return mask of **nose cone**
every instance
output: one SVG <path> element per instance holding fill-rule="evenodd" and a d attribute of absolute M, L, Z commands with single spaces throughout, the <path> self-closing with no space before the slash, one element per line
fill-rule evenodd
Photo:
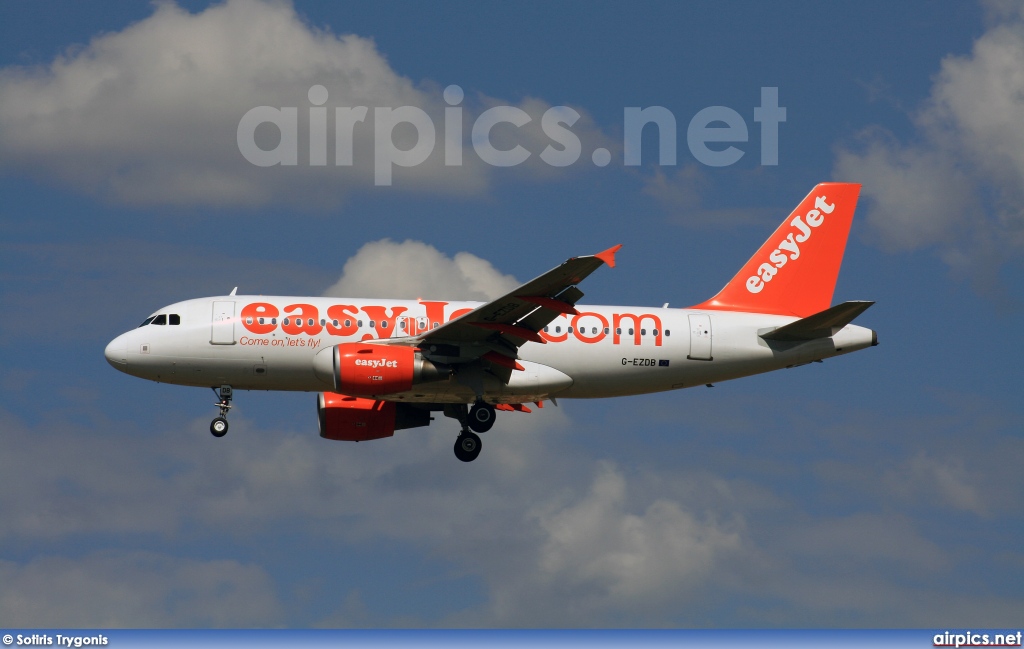
<path fill-rule="evenodd" d="M 106 347 L 104 353 L 106 360 L 116 369 L 123 371 L 127 365 L 127 334 L 122 334 L 110 342 Z"/>

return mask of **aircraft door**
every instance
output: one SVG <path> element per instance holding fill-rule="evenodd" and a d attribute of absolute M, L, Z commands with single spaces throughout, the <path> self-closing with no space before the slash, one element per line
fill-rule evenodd
<path fill-rule="evenodd" d="M 693 360 L 712 360 L 712 332 L 710 315 L 704 314 L 693 314 L 689 315 L 690 333 L 690 352 L 687 358 Z"/>
<path fill-rule="evenodd" d="M 211 344 L 215 344 L 228 345 L 235 344 L 235 302 L 231 301 L 214 301 L 213 306 L 211 340 Z"/>

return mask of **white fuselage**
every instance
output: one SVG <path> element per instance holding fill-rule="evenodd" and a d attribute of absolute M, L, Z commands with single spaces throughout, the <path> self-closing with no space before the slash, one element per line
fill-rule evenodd
<path fill-rule="evenodd" d="M 528 342 L 518 350 L 523 370 L 514 371 L 508 384 L 489 375 L 484 382 L 485 398 L 494 403 L 518 403 L 551 398 L 594 398 L 630 395 L 690 387 L 771 371 L 855 351 L 872 345 L 876 335 L 869 329 L 849 324 L 833 336 L 804 342 L 767 342 L 758 335 L 793 322 L 797 317 L 713 310 L 577 305 L 579 314 L 558 316 L 541 334 L 547 344 Z M 338 344 L 422 333 L 478 307 L 481 303 L 252 296 L 226 296 L 183 301 L 157 311 L 168 324 L 148 324 L 122 334 L 109 344 L 105 354 L 112 365 L 125 373 L 160 382 L 203 387 L 226 385 L 245 390 L 332 391 L 330 378 L 316 371 L 316 355 Z M 439 403 L 472 403 L 477 397 L 467 383 L 454 379 L 416 385 L 406 393 L 378 396 L 398 400 Z"/>

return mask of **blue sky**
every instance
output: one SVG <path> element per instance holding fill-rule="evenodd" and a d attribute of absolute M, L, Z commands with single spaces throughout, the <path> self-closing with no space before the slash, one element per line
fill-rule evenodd
<path fill-rule="evenodd" d="M 41 2 L 0 6 L 0 293 L 7 317 L 0 319 L 0 621 L 18 626 L 998 626 L 1016 623 L 1023 608 L 1020 497 L 1024 487 L 1020 377 L 1024 232 L 1024 17 L 1012 3 L 961 4 L 938 13 L 931 3 L 695 3 L 339 4 L 231 2 L 226 5 Z M 877 300 L 859 322 L 879 331 L 880 346 L 848 357 L 704 389 L 605 401 L 583 401 L 500 418 L 479 461 L 463 466 L 450 457 L 454 428 L 443 421 L 371 444 L 330 443 L 317 438 L 312 395 L 241 393 L 227 438 L 215 440 L 205 431 L 214 411 L 208 391 L 144 383 L 111 370 L 101 355 L 105 343 L 165 303 L 229 291 L 319 295 L 354 273 L 354 256 L 376 269 L 421 242 L 436 249 L 428 262 L 449 271 L 458 252 L 480 258 L 487 281 L 527 280 L 567 258 L 624 243 L 617 265 L 587 279 L 585 302 L 690 305 L 715 294 L 815 182 L 858 181 L 865 185 L 834 300 Z M 315 83 L 329 89 L 328 107 L 416 105 L 440 120 L 444 87 L 461 86 L 466 125 L 490 105 L 521 106 L 536 118 L 551 105 L 577 109 L 583 157 L 562 170 L 540 163 L 536 128 L 519 133 L 533 158 L 517 168 L 487 168 L 466 143 L 462 169 L 429 161 L 395 173 L 393 186 L 375 186 L 365 136 L 352 168 L 253 167 L 238 153 L 236 125 L 249 108 L 296 106 L 304 116 Z M 750 136 L 736 165 L 702 166 L 687 149 L 686 125 L 707 106 L 727 106 L 744 117 Z M 641 166 L 622 165 L 623 109 L 665 106 L 678 121 L 678 164 L 659 166 L 656 136 L 645 130 Z M 754 112 L 764 87 L 776 87 L 788 117 L 779 129 L 779 165 L 762 167 Z M 589 162 L 598 145 L 614 152 L 607 168 Z M 398 272 L 380 290 L 409 290 Z"/>

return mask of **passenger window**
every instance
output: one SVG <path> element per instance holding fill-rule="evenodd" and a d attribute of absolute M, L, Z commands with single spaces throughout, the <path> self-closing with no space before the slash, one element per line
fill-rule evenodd
<path fill-rule="evenodd" d="M 406 328 L 406 320 L 405 322 L 404 320 L 400 322 L 400 328 L 403 330 L 407 329 Z"/>
<path fill-rule="evenodd" d="M 664 334 L 666 336 L 670 336 L 670 330 L 665 329 Z"/>
<path fill-rule="evenodd" d="M 277 324 L 277 320 L 276 317 L 271 319 L 271 323 L 272 325 L 276 325 Z"/>
<path fill-rule="evenodd" d="M 652 336 L 653 334 L 656 338 L 658 335 L 658 331 L 659 330 L 656 329 L 652 330 Z"/>
<path fill-rule="evenodd" d="M 634 335 L 634 330 L 633 328 L 629 328 L 628 330 L 628 334 L 630 335 Z"/>
<path fill-rule="evenodd" d="M 326 322 L 326 320 L 325 319 L 321 319 L 320 322 L 320 326 L 325 326 Z"/>
<path fill-rule="evenodd" d="M 258 323 L 261 325 L 265 324 L 265 320 L 263 317 L 259 317 L 261 318 L 258 318 Z"/>
<path fill-rule="evenodd" d="M 641 329 L 640 332 L 641 332 L 641 336 L 646 336 L 646 329 Z"/>
<path fill-rule="evenodd" d="M 363 321 L 361 320 L 357 320 L 357 326 L 361 328 L 363 325 Z"/>
<path fill-rule="evenodd" d="M 387 321 L 382 321 L 381 324 L 381 328 L 384 329 L 388 328 L 388 324 Z"/>
<path fill-rule="evenodd" d="M 347 329 L 348 328 L 351 326 L 351 320 L 348 320 L 348 319 L 344 321 L 344 325 Z"/>
<path fill-rule="evenodd" d="M 282 323 L 284 326 L 288 326 L 290 322 L 290 319 L 288 318 L 284 318 L 282 322 Z"/>
<path fill-rule="evenodd" d="M 608 333 L 610 332 L 608 327 L 605 327 L 604 330 L 604 334 L 606 335 L 610 334 Z"/>
<path fill-rule="evenodd" d="M 434 322 L 433 324 L 433 328 L 438 328 L 439 324 L 438 322 Z"/>
<path fill-rule="evenodd" d="M 560 326 L 556 326 L 555 331 L 556 333 L 560 333 L 561 332 L 561 328 Z"/>
<path fill-rule="evenodd" d="M 152 324 L 157 325 L 166 325 L 167 321 L 166 314 L 160 314 L 153 320 Z"/>
<path fill-rule="evenodd" d="M 245 321 L 245 324 L 248 325 L 252 325 L 253 323 L 253 318 L 251 317 L 247 317 Z"/>
<path fill-rule="evenodd" d="M 573 327 L 570 326 L 566 328 L 568 333 L 573 333 Z"/>
<path fill-rule="evenodd" d="M 375 321 L 371 320 L 370 322 L 369 320 L 369 327 L 371 328 L 375 328 L 376 324 Z"/>
<path fill-rule="evenodd" d="M 314 326 L 314 321 L 312 318 L 308 318 L 310 319 L 307 319 L 307 326 L 312 327 Z"/>
<path fill-rule="evenodd" d="M 169 324 L 172 325 L 180 325 L 180 315 L 178 314 L 171 314 L 169 317 Z"/>
<path fill-rule="evenodd" d="M 622 328 L 616 328 L 615 332 L 617 336 L 618 335 L 621 335 L 622 330 L 620 329 Z"/>
<path fill-rule="evenodd" d="M 549 327 L 547 326 L 546 325 L 543 329 L 543 330 L 546 334 L 549 330 Z"/>
<path fill-rule="evenodd" d="M 336 328 L 340 327 L 339 326 L 339 321 L 335 319 L 335 320 L 332 321 L 332 325 Z M 347 322 L 346 325 L 347 326 L 348 326 Z"/>

